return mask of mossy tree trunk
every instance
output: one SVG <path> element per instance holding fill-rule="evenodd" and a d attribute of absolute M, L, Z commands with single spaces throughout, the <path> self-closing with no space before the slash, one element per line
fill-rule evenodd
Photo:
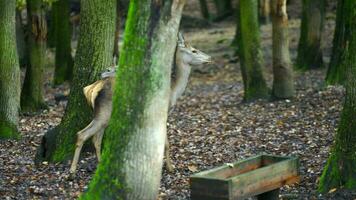
<path fill-rule="evenodd" d="M 210 15 L 207 2 L 206 0 L 199 0 L 200 4 L 201 13 L 203 18 L 208 20 L 210 19 Z"/>
<path fill-rule="evenodd" d="M 356 190 L 356 123 L 356 50 L 356 3 L 354 0 L 345 0 L 345 2 L 349 7 L 349 13 L 346 14 L 350 16 L 346 21 L 352 34 L 349 35 L 348 42 L 345 47 L 344 54 L 344 58 L 339 65 L 346 69 L 347 74 L 346 89 L 346 95 L 343 110 L 341 114 L 341 118 L 335 138 L 335 142 L 331 150 L 331 154 L 329 157 L 320 180 L 319 191 L 325 193 L 332 189 L 337 188 L 337 189 L 342 188 Z"/>
<path fill-rule="evenodd" d="M 17 128 L 18 122 L 18 118 L 20 103 L 20 72 L 16 44 L 15 15 L 16 2 L 14 1 L 0 0 L 0 6 L 1 10 L 0 15 L 0 93 L 1 91 L 0 100 L 0 139 L 15 139 L 19 137 L 19 134 Z"/>
<path fill-rule="evenodd" d="M 71 80 L 72 76 L 73 66 L 73 59 L 71 53 L 71 34 L 70 19 L 69 0 L 59 0 L 53 4 L 52 12 L 55 12 L 54 17 L 57 19 L 53 19 L 54 24 L 53 25 L 55 37 L 54 36 L 55 42 L 55 46 L 56 50 L 55 55 L 55 63 L 54 84 L 57 85 L 63 83 L 64 81 Z"/>
<path fill-rule="evenodd" d="M 171 65 L 176 47 L 177 36 L 184 0 L 168 0 L 164 1 L 144 0 L 131 0 L 125 35 L 124 46 L 120 56 L 120 67 L 117 74 L 113 102 L 113 111 L 111 120 L 106 131 L 105 144 L 101 161 L 94 177 L 89 186 L 88 192 L 83 195 L 81 199 L 141 199 L 156 200 L 160 183 L 163 160 L 164 146 L 166 134 L 166 124 L 170 92 L 170 81 Z"/>
<path fill-rule="evenodd" d="M 238 9 L 239 17 L 238 27 L 239 33 L 239 42 L 238 40 L 239 49 L 238 50 L 240 59 L 241 69 L 244 85 L 244 99 L 247 101 L 255 100 L 261 98 L 266 98 L 270 95 L 263 75 L 263 71 L 262 67 L 263 63 L 263 58 L 261 50 L 260 37 L 259 25 L 258 20 L 258 4 L 257 0 L 240 0 Z"/>
<path fill-rule="evenodd" d="M 44 83 L 44 70 L 46 58 L 46 47 L 47 27 L 45 17 L 45 12 L 43 8 L 43 0 L 27 0 L 28 25 L 28 29 L 29 33 L 28 40 L 28 47 L 29 63 L 27 67 L 25 78 L 21 95 L 21 109 L 24 111 L 36 111 L 42 109 L 46 107 L 44 101 L 43 97 Z"/>
<path fill-rule="evenodd" d="M 271 0 L 259 0 L 259 14 L 260 22 L 266 24 L 270 22 L 271 8 Z"/>
<path fill-rule="evenodd" d="M 115 18 L 116 14 L 116 0 L 109 0 L 105 1 L 99 0 L 86 0 L 81 2 L 81 10 L 80 29 L 77 54 L 75 58 L 73 75 L 68 104 L 60 125 L 46 133 L 38 150 L 36 157 L 36 161 L 46 160 L 53 161 L 62 161 L 71 158 L 74 152 L 77 132 L 85 127 L 91 120 L 91 110 L 87 103 L 83 94 L 83 88 L 96 80 L 103 70 L 111 66 L 114 46 Z"/>
<path fill-rule="evenodd" d="M 272 0 L 272 16 L 273 38 L 273 73 L 274 77 L 273 82 L 272 97 L 279 99 L 292 98 L 295 94 L 293 71 L 291 65 L 290 55 L 289 51 L 288 24 L 288 18 L 287 11 L 286 0 Z"/>
<path fill-rule="evenodd" d="M 296 68 L 299 69 L 304 70 L 323 67 L 323 58 L 321 41 L 324 24 L 325 12 L 325 0 L 303 0 L 302 18 L 301 27 L 301 31 L 299 43 L 298 48 L 298 54 L 296 62 Z"/>
<path fill-rule="evenodd" d="M 215 16 L 214 21 L 219 21 L 224 19 L 232 14 L 233 12 L 231 0 L 214 0 L 214 1 L 216 8 L 216 18 Z"/>
<path fill-rule="evenodd" d="M 352 33 L 350 31 L 350 23 L 346 23 L 350 20 L 348 19 L 351 15 L 352 9 L 353 8 L 349 5 L 351 2 L 347 0 L 338 0 L 337 9 L 336 24 L 333 42 L 332 54 L 327 73 L 326 79 L 326 83 L 331 85 L 336 84 L 343 84 L 346 79 L 346 74 L 344 69 L 345 65 L 341 65 L 343 58 L 344 58 L 345 48 Z"/>

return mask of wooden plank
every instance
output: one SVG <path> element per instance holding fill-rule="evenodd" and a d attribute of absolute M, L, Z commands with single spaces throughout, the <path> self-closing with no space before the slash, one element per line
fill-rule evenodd
<path fill-rule="evenodd" d="M 241 197 L 239 198 L 254 196 L 271 190 L 276 189 L 286 184 L 291 182 L 291 180 L 296 180 L 299 174 L 298 169 L 298 159 L 290 159 L 266 166 L 244 174 L 242 174 L 231 179 L 232 181 L 232 195 L 235 197 Z"/>
<path fill-rule="evenodd" d="M 227 179 L 231 177 L 231 176 L 235 176 L 239 174 L 245 173 L 252 170 L 256 169 L 261 166 L 261 161 L 262 157 L 263 156 L 259 155 L 233 163 L 233 167 L 231 167 L 225 164 L 223 166 L 212 169 L 197 173 L 191 176 L 192 177 L 207 177 L 218 179 Z"/>
<path fill-rule="evenodd" d="M 207 200 L 211 199 L 228 200 L 229 198 L 229 191 L 231 191 L 231 186 L 229 181 L 214 179 L 198 177 L 191 177 L 190 179 L 191 199 L 196 200 L 202 200 L 207 199 Z"/>

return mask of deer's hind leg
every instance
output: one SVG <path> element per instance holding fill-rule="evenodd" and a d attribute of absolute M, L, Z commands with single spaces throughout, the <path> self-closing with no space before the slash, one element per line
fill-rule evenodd
<path fill-rule="evenodd" d="M 100 130 L 99 131 L 98 133 L 94 135 L 92 140 L 95 148 L 98 161 L 99 163 L 101 160 L 101 148 L 102 140 L 105 129 L 104 128 Z"/>
<path fill-rule="evenodd" d="M 89 125 L 82 130 L 77 133 L 77 139 L 76 148 L 73 160 L 71 165 L 70 172 L 71 174 L 75 173 L 81 150 L 84 143 L 87 140 L 91 137 L 98 133 L 101 129 L 104 129 L 103 124 L 94 119 Z"/>

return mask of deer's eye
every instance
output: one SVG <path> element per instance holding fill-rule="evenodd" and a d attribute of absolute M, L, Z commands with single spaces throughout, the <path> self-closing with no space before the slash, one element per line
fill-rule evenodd
<path fill-rule="evenodd" d="M 192 53 L 197 53 L 197 50 L 192 50 Z"/>

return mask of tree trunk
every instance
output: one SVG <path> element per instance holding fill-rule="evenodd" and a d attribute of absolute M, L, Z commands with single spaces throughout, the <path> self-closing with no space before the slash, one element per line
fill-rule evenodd
<path fill-rule="evenodd" d="M 349 34 L 347 38 L 344 38 L 348 41 L 344 50 L 344 57 L 340 64 L 347 72 L 346 91 L 346 95 L 343 110 L 341 114 L 341 118 L 335 138 L 335 142 L 331 150 L 331 154 L 324 169 L 319 186 L 319 191 L 325 193 L 334 188 L 344 188 L 354 190 L 356 189 L 356 121 L 356 48 L 356 34 Z M 349 25 L 349 29 L 351 33 L 356 33 L 356 20 L 355 22 L 356 14 L 356 2 L 353 0 L 344 0 L 345 3 L 348 7 L 348 13 L 343 13 L 349 16 L 345 22 Z"/>
<path fill-rule="evenodd" d="M 18 121 L 18 114 L 20 102 L 20 74 L 17 51 L 16 46 L 15 13 L 16 3 L 15 1 L 0 0 L 0 7 L 2 10 L 0 13 L 0 90 L 1 94 L 0 99 L 0 139 L 9 139 L 18 138 L 19 134 L 17 129 Z"/>
<path fill-rule="evenodd" d="M 344 53 L 345 48 L 348 41 L 347 40 L 350 36 L 351 32 L 350 31 L 350 24 L 346 23 L 346 21 L 350 14 L 350 8 L 346 0 L 338 0 L 337 9 L 336 24 L 333 42 L 333 45 L 331 59 L 330 61 L 326 79 L 326 83 L 331 85 L 336 84 L 343 84 L 346 79 L 346 75 L 344 67 L 344 65 L 341 65 Z"/>
<path fill-rule="evenodd" d="M 214 21 L 220 21 L 231 15 L 233 11 L 232 7 L 231 0 L 214 0 L 216 8 L 216 13 L 217 13 L 215 18 Z"/>
<path fill-rule="evenodd" d="M 208 20 L 210 19 L 210 15 L 208 7 L 206 0 L 199 0 L 200 4 L 201 13 L 203 17 L 203 18 Z"/>
<path fill-rule="evenodd" d="M 239 49 L 238 49 L 240 58 L 241 68 L 244 84 L 244 99 L 247 101 L 255 100 L 259 98 L 268 98 L 268 89 L 264 78 L 262 69 L 263 61 L 260 42 L 260 36 L 258 18 L 258 13 L 257 0 L 240 0 L 239 5 L 239 36 Z"/>
<path fill-rule="evenodd" d="M 17 50 L 19 58 L 20 67 L 23 68 L 25 68 L 28 64 L 28 60 L 26 47 L 25 36 L 25 32 L 22 21 L 21 12 L 20 10 L 16 10 L 16 36 Z"/>
<path fill-rule="evenodd" d="M 286 0 L 272 0 L 272 16 L 273 38 L 273 73 L 274 77 L 273 82 L 272 97 L 279 99 L 292 98 L 295 94 L 293 71 L 291 67 L 291 63 L 289 51 L 288 26 L 288 18 L 287 11 Z"/>
<path fill-rule="evenodd" d="M 59 0 L 53 4 L 53 8 L 52 12 L 55 12 L 54 16 L 57 18 L 52 21 L 54 21 L 55 43 L 56 52 L 55 55 L 55 63 L 54 84 L 56 85 L 60 84 L 67 80 L 71 80 L 73 68 L 73 59 L 71 53 L 71 34 L 70 19 L 69 0 Z"/>
<path fill-rule="evenodd" d="M 118 64 L 119 56 L 119 46 L 120 30 L 120 20 L 121 16 L 120 11 L 120 5 L 119 0 L 117 0 L 116 13 L 116 23 L 115 27 L 116 27 L 115 31 L 114 44 L 114 49 L 113 53 L 114 61 L 114 65 L 116 65 Z"/>
<path fill-rule="evenodd" d="M 45 17 L 45 12 L 43 9 L 43 4 L 42 0 L 27 0 L 28 25 L 29 35 L 28 42 L 28 46 L 29 64 L 27 68 L 24 82 L 21 97 L 21 107 L 23 111 L 36 111 L 42 109 L 46 107 L 44 101 L 43 97 L 44 83 L 44 70 L 46 58 L 46 43 L 47 29 Z"/>
<path fill-rule="evenodd" d="M 53 161 L 62 161 L 71 158 L 74 152 L 77 132 L 85 127 L 91 120 L 91 110 L 87 103 L 83 94 L 83 88 L 96 80 L 100 73 L 105 69 L 111 66 L 114 46 L 115 19 L 116 13 L 116 0 L 100 1 L 102 0 L 86 0 L 81 2 L 81 10 L 80 29 L 78 45 L 78 50 L 75 59 L 73 75 L 73 80 L 71 86 L 68 104 L 63 118 L 61 124 L 54 129 L 46 133 L 38 150 L 36 157 L 36 161 L 46 160 Z"/>
<path fill-rule="evenodd" d="M 323 59 L 321 41 L 322 34 L 324 25 L 325 7 L 325 0 L 303 0 L 302 20 L 301 25 L 301 31 L 299 44 L 298 49 L 298 54 L 296 62 L 296 67 L 299 69 L 304 70 L 323 67 Z"/>
<path fill-rule="evenodd" d="M 113 111 L 111 120 L 106 131 L 105 144 L 102 159 L 87 192 L 81 199 L 141 199 L 156 200 L 160 183 L 165 139 L 166 135 L 166 124 L 170 92 L 170 81 L 171 65 L 176 47 L 177 33 L 185 0 L 156 1 L 148 0 L 131 0 L 126 28 L 124 46 L 120 56 L 120 67 L 117 74 L 113 102 Z"/>
<path fill-rule="evenodd" d="M 264 24 L 268 24 L 270 22 L 271 8 L 271 0 L 259 0 L 259 10 L 260 22 Z"/>

